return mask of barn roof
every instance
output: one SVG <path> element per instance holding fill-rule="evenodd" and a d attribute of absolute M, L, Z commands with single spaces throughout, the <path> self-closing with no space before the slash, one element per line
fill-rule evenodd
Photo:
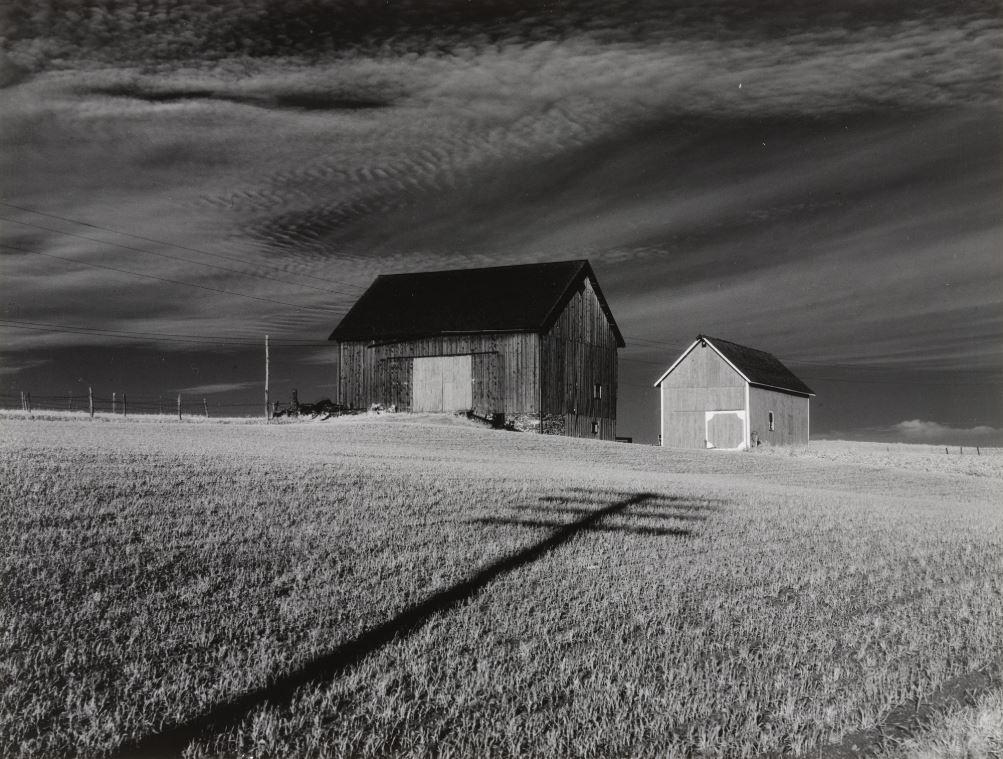
<path fill-rule="evenodd" d="M 659 385 L 695 346 L 704 341 L 719 353 L 747 381 L 752 385 L 781 390 L 804 395 L 815 395 L 812 390 L 772 354 L 718 338 L 698 334 L 696 339 L 687 349 L 658 380 L 655 385 Z"/>
<path fill-rule="evenodd" d="M 586 277 L 590 280 L 618 342 L 623 347 L 623 339 L 588 261 L 582 260 L 378 276 L 333 331 L 328 339 L 341 341 L 406 339 L 425 336 L 493 332 L 539 332 L 549 328 Z"/>

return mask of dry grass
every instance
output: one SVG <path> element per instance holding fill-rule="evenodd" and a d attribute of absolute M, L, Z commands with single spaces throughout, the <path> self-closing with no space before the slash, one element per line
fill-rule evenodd
<path fill-rule="evenodd" d="M 1003 756 L 1003 692 L 996 691 L 982 695 L 974 705 L 941 715 L 917 735 L 880 750 L 876 755 L 876 759 L 997 759 Z"/>
<path fill-rule="evenodd" d="M 1003 621 L 1003 484 L 998 458 L 983 456 L 966 470 L 882 463 L 862 454 L 821 456 L 822 449 L 776 455 L 688 452 L 488 431 L 465 423 L 440 424 L 421 419 L 359 418 L 323 423 L 183 425 L 129 421 L 25 420 L 9 414 L 0 423 L 0 594 L 0 756 L 94 755 L 205 712 L 346 647 L 370 647 L 334 675 L 263 706 L 188 747 L 189 755 L 303 756 L 746 755 L 768 751 L 800 753 L 881 721 L 890 708 L 1000 656 Z M 462 584 L 502 558 L 528 551 L 564 529 L 568 540 L 466 586 Z M 372 630 L 417 608 L 418 621 L 384 644 L 376 645 Z M 455 598 L 439 609 L 419 605 L 452 592 Z M 595 510 L 630 504 L 598 521 Z"/>

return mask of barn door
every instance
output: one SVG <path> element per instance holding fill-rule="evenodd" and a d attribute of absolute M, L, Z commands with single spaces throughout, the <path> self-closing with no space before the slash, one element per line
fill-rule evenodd
<path fill-rule="evenodd" d="M 472 406 L 472 386 L 471 355 L 415 358 L 413 362 L 412 397 L 412 412 L 446 412 L 471 410 Z"/>
<path fill-rule="evenodd" d="M 745 439 L 744 432 L 744 411 L 718 411 L 716 412 L 706 412 L 705 420 L 706 428 L 706 445 L 710 448 L 733 449 L 742 447 Z"/>

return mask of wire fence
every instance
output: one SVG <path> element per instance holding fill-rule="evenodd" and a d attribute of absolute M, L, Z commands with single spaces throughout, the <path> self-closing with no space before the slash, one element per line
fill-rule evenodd
<path fill-rule="evenodd" d="M 264 402 L 232 402 L 210 401 L 204 396 L 182 394 L 178 395 L 138 396 L 115 392 L 109 395 L 92 393 L 55 395 L 34 395 L 30 392 L 0 393 L 0 410 L 20 410 L 29 414 L 36 412 L 80 412 L 88 414 L 113 414 L 125 417 L 132 415 L 157 415 L 181 418 L 188 417 L 238 416 L 247 417 L 265 414 Z"/>

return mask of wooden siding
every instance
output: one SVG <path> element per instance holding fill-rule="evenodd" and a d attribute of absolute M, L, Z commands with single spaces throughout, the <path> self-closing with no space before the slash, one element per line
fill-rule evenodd
<path fill-rule="evenodd" d="M 809 398 L 752 386 L 749 392 L 750 418 L 750 436 L 756 432 L 762 442 L 774 445 L 804 445 L 808 443 L 809 435 Z M 774 431 L 769 431 L 769 414 L 772 410 L 774 414 Z"/>
<path fill-rule="evenodd" d="M 540 337 L 541 396 L 540 407 L 544 417 L 563 417 L 563 428 L 566 435 L 611 440 L 615 439 L 618 363 L 616 336 L 590 282 L 587 278 L 578 292 L 573 295 L 550 329 Z M 595 398 L 595 385 L 601 386 L 601 398 Z M 592 432 L 594 424 L 598 424 L 598 432 Z"/>
<path fill-rule="evenodd" d="M 375 403 L 410 411 L 413 379 L 413 359 L 418 357 L 471 355 L 472 402 L 475 413 L 485 416 L 493 413 L 518 414 L 539 413 L 539 335 L 524 333 L 505 333 L 455 336 L 442 336 L 372 345 L 363 341 L 340 343 L 338 375 L 338 402 L 353 408 L 367 408 Z"/>
<path fill-rule="evenodd" d="M 670 385 L 671 390 L 665 396 L 667 408 L 672 411 L 718 411 L 742 409 L 745 403 L 744 392 L 744 383 L 738 387 L 674 387 Z"/>
<path fill-rule="evenodd" d="M 664 410 L 664 428 L 662 432 L 662 445 L 671 447 L 686 448 L 704 448 L 706 441 L 706 430 L 705 411 L 674 411 Z"/>
<path fill-rule="evenodd" d="M 689 448 L 705 448 L 707 440 L 707 427 L 705 411 L 743 411 L 745 407 L 745 381 L 727 362 L 710 347 L 697 344 L 663 381 L 660 388 L 663 419 L 662 424 L 662 446 Z"/>
<path fill-rule="evenodd" d="M 676 388 L 693 388 L 703 391 L 714 388 L 744 388 L 745 380 L 710 346 L 701 347 L 698 343 L 663 381 L 663 387 L 667 385 Z M 707 408 L 704 410 L 727 410 L 731 408 L 740 408 L 744 406 L 744 396 L 739 406 L 731 406 L 721 409 Z"/>

